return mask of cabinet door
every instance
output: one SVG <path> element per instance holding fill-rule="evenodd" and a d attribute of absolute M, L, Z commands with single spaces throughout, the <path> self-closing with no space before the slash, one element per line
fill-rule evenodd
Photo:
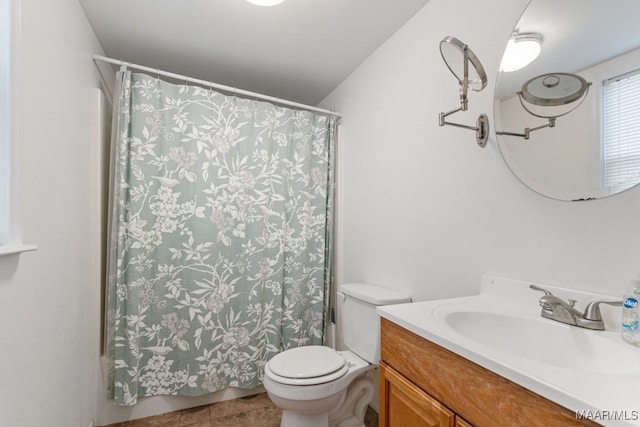
<path fill-rule="evenodd" d="M 458 416 L 456 416 L 455 423 L 455 427 L 473 427 L 472 425 L 465 420 L 461 418 Z"/>
<path fill-rule="evenodd" d="M 379 423 L 381 427 L 454 427 L 455 415 L 448 409 L 383 362 L 380 362 L 380 404 Z"/>

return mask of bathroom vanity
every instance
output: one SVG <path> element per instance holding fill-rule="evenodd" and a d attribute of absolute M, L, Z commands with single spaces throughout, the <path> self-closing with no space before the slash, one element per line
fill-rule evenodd
<path fill-rule="evenodd" d="M 622 342 L 619 336 L 619 308 L 608 307 L 602 312 L 608 331 L 593 331 L 540 318 L 539 293 L 527 289 L 529 283 L 484 274 L 481 293 L 476 296 L 382 307 L 376 309 L 381 316 L 380 407 L 380 427 L 413 426 L 474 426 L 478 427 L 515 426 L 596 426 L 638 426 L 640 422 L 637 418 L 637 397 L 640 393 L 640 351 Z M 579 300 L 578 307 L 603 296 L 550 287 L 554 294 Z M 619 419 L 601 418 L 603 411 L 611 411 Z"/>
<path fill-rule="evenodd" d="M 481 426 L 586 426 L 598 424 L 584 420 L 576 420 L 575 413 L 516 384 L 466 359 L 383 318 L 381 324 L 380 403 L 380 427 L 429 426 L 446 426 L 450 427 Z"/>

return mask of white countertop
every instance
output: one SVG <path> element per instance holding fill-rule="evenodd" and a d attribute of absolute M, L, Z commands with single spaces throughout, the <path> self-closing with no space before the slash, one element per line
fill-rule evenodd
<path fill-rule="evenodd" d="M 591 420 L 606 426 L 640 426 L 640 349 L 624 343 L 620 337 L 620 307 L 601 306 L 607 331 L 593 331 L 541 318 L 538 300 L 543 294 L 527 288 L 530 283 L 496 276 L 483 275 L 480 295 L 465 297 L 377 307 L 377 313 L 410 331 L 573 411 L 590 411 Z M 482 339 L 466 335 L 453 327 L 450 319 L 458 313 L 470 313 L 481 318 L 485 314 L 494 319 L 518 320 L 512 324 L 486 323 L 495 330 L 486 333 Z M 569 290 L 541 284 L 560 297 L 578 299 L 577 309 L 582 309 L 590 301 L 596 299 L 616 299 L 614 297 Z M 483 334 L 481 320 L 470 328 Z M 536 327 L 521 332 L 516 326 L 530 324 Z"/>

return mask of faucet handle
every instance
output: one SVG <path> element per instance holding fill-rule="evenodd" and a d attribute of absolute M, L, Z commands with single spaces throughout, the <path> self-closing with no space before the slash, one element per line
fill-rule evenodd
<path fill-rule="evenodd" d="M 530 289 L 544 292 L 546 296 L 552 296 L 553 294 L 549 291 L 539 286 L 532 284 L 530 284 L 529 287 Z"/>
<path fill-rule="evenodd" d="M 622 306 L 622 300 L 594 300 L 589 303 L 586 307 L 583 317 L 586 320 L 601 321 L 602 319 L 600 308 L 600 304 L 607 304 L 615 306 Z"/>

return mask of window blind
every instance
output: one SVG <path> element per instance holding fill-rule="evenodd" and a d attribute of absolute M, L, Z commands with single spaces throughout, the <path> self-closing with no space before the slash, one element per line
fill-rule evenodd
<path fill-rule="evenodd" d="M 614 194 L 624 190 L 640 182 L 640 69 L 604 81 L 603 102 L 603 179 L 604 189 L 607 195 Z"/>

